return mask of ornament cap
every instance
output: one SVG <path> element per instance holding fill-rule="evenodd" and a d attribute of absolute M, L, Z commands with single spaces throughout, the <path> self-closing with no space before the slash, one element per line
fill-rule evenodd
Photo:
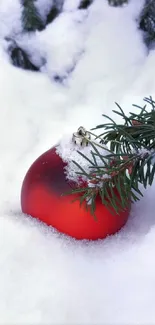
<path fill-rule="evenodd" d="M 80 126 L 77 131 L 78 132 L 73 133 L 72 140 L 74 143 L 74 144 L 82 146 L 88 146 L 89 144 L 90 139 L 91 141 L 91 136 L 89 132 L 82 126 Z"/>

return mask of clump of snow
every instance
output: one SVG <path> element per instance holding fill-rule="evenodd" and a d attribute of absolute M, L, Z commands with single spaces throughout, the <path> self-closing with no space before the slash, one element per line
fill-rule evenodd
<path fill-rule="evenodd" d="M 46 20 L 47 16 L 52 8 L 55 7 L 59 10 L 61 11 L 62 5 L 63 7 L 64 0 L 37 0 L 35 4 L 35 5 L 39 12 L 43 20 L 46 22 Z"/>
<path fill-rule="evenodd" d="M 97 96 L 99 101 L 103 103 L 102 93 L 105 92 L 109 97 L 114 96 L 116 101 L 119 94 L 124 86 L 130 84 L 131 80 L 145 59 L 147 50 L 142 41 L 142 35 L 138 29 L 136 19 L 141 8 L 140 1 L 135 2 L 133 1 L 129 2 L 129 5 L 122 8 L 117 8 L 109 7 L 107 1 L 96 0 L 92 5 L 90 12 L 86 21 L 85 22 L 85 27 L 88 31 L 84 46 L 84 53 L 82 59 L 76 67 L 71 77 L 71 83 L 74 83 L 74 88 L 78 91 L 80 82 L 85 88 L 86 98 L 90 105 L 94 99 L 95 90 L 100 88 L 100 95 Z M 119 78 L 119 82 L 121 89 L 118 88 L 114 95 L 115 83 L 115 78 Z M 126 70 L 128 66 L 128 75 L 124 81 L 124 73 Z M 101 62 L 100 66 L 96 62 Z M 104 79 L 106 83 L 102 83 Z"/>
<path fill-rule="evenodd" d="M 149 150 L 145 148 L 142 148 L 138 150 L 137 154 L 141 156 L 141 158 L 144 158 L 146 156 L 151 155 L 155 152 L 154 151 L 153 149 Z"/>
<path fill-rule="evenodd" d="M 37 0 L 35 3 L 35 5 L 39 12 L 43 20 L 46 21 L 46 18 L 50 10 L 53 6 L 55 2 L 54 0 Z"/>
<path fill-rule="evenodd" d="M 61 13 L 52 23 L 48 25 L 44 30 L 40 32 L 20 34 L 16 39 L 17 44 L 28 54 L 32 62 L 39 67 L 42 72 L 47 74 L 50 78 L 54 78 L 58 77 L 61 79 L 68 77 L 69 74 L 74 68 L 80 59 L 83 53 L 83 44 L 86 34 L 83 23 L 86 17 L 86 13 L 84 12 L 76 11 L 72 13 L 68 12 Z"/>
<path fill-rule="evenodd" d="M 79 152 L 81 153 L 94 163 L 92 152 L 95 153 L 94 149 L 92 148 L 91 144 L 88 144 L 88 146 L 84 146 L 78 145 L 73 142 L 71 134 L 67 136 L 67 135 L 62 138 L 62 139 L 59 144 L 56 148 L 57 153 L 67 165 L 65 168 L 65 174 L 67 179 L 71 181 L 73 181 L 77 183 L 79 182 L 79 175 L 76 173 L 81 172 L 81 171 L 77 165 L 72 161 L 74 161 L 84 170 L 87 175 L 81 175 L 80 180 L 84 181 L 88 181 L 88 175 L 89 175 L 91 171 L 93 174 L 93 169 L 91 169 L 92 165 L 88 160 L 79 154 Z M 105 156 L 109 153 L 106 149 L 106 145 L 102 148 L 98 146 L 99 142 L 100 141 L 94 140 L 93 141 L 93 142 L 96 146 L 96 148 L 102 157 L 104 161 L 98 156 L 96 156 L 96 163 L 101 167 L 105 168 L 105 165 L 104 160 L 107 163 L 108 161 Z"/>
<path fill-rule="evenodd" d="M 145 158 L 150 157 L 151 159 L 151 163 L 153 167 L 155 163 L 155 150 L 153 149 L 150 150 L 145 148 L 140 148 L 142 149 L 138 149 L 137 152 L 135 152 L 138 157 L 139 155 L 142 159 Z"/>
<path fill-rule="evenodd" d="M 22 9 L 21 7 L 20 0 L 1 0 L 0 3 L 0 38 L 7 37 L 13 37 L 22 31 L 22 27 L 21 16 Z"/>
<path fill-rule="evenodd" d="M 81 0 L 66 0 L 64 1 L 63 10 L 66 11 L 72 11 L 77 9 L 79 5 Z"/>
<path fill-rule="evenodd" d="M 46 63 L 43 68 L 43 71 L 47 73 L 50 77 L 58 76 L 61 78 L 68 76 L 68 73 L 73 69 L 75 65 L 79 60 L 82 54 L 83 50 L 83 44 L 85 37 L 85 33 L 84 28 L 82 23 L 85 18 L 85 13 L 81 12 L 74 12 L 72 13 L 68 12 L 64 12 L 55 19 L 51 25 L 48 25 L 44 31 L 40 33 L 38 33 L 36 41 L 39 45 L 39 48 L 44 50 L 45 55 Z M 48 42 L 50 38 L 51 42 Z"/>
<path fill-rule="evenodd" d="M 65 9 L 58 15 L 54 21 L 50 24 L 41 32 L 28 33 L 20 33 L 19 23 L 21 16 L 21 9 L 19 0 L 17 2 L 13 12 L 13 17 L 18 21 L 13 25 L 12 20 L 8 21 L 7 17 L 3 16 L 4 26 L 8 26 L 5 34 L 7 37 L 13 34 L 14 28 L 19 32 L 15 35 L 15 40 L 20 47 L 28 54 L 33 64 L 36 64 L 42 72 L 47 73 L 49 77 L 59 81 L 70 77 L 72 82 L 79 82 L 79 78 L 82 74 L 82 82 L 85 87 L 91 87 L 91 77 L 94 83 L 96 78 L 104 76 L 107 78 L 110 70 L 114 79 L 116 74 L 122 74 L 127 66 L 131 65 L 131 78 L 134 72 L 133 67 L 139 65 L 143 62 L 146 51 L 145 45 L 142 42 L 142 37 L 137 28 L 137 18 L 142 8 L 143 1 L 137 1 L 136 3 L 132 0 L 130 4 L 122 8 L 113 8 L 109 6 L 107 1 L 96 0 L 92 4 L 90 10 L 77 10 L 77 5 L 70 10 Z M 51 6 L 56 4 L 58 6 L 62 5 L 62 0 L 55 2 L 49 2 L 49 0 L 37 0 L 36 5 L 45 18 Z M 71 0 L 64 1 L 64 8 L 71 8 L 73 4 Z M 109 60 L 109 52 L 113 53 L 114 60 Z M 101 60 L 102 64 L 99 68 L 96 64 L 97 60 Z M 119 44 L 114 36 L 119 34 Z M 3 32 L 3 25 L 0 20 L 0 30 L 2 25 Z M 125 51 L 126 60 L 124 60 L 124 53 Z M 89 79 L 89 85 L 85 85 Z M 12 2 L 8 2 L 10 7 Z M 117 65 L 114 64 L 117 59 Z M 126 31 L 124 34 L 124 27 Z M 131 19 L 133 20 L 131 25 Z M 134 34 L 134 38 L 131 36 Z"/>

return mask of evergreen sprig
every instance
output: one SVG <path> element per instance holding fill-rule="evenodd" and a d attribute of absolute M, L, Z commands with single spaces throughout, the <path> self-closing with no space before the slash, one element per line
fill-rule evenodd
<path fill-rule="evenodd" d="M 123 119 L 123 124 L 118 124 L 108 116 L 102 115 L 109 120 L 107 123 L 99 125 L 93 130 L 102 129 L 102 133 L 95 138 L 101 139 L 99 143 L 89 140 L 89 142 L 92 147 L 92 159 L 90 162 L 90 172 L 85 172 L 81 166 L 74 162 L 79 169 L 78 175 L 87 177 L 88 186 L 85 188 L 78 188 L 71 193 L 81 193 L 80 202 L 86 200 L 90 207 L 94 216 L 95 210 L 96 198 L 100 196 L 101 202 L 114 212 L 118 213 L 128 207 L 130 203 L 139 200 L 143 195 L 138 186 L 142 184 L 145 188 L 153 182 L 155 174 L 155 103 L 151 97 L 149 98 L 143 98 L 146 104 L 142 107 L 136 105 L 132 105 L 139 109 L 139 113 L 132 112 L 127 116 L 119 105 L 116 103 L 118 109 L 113 111 Z M 98 148 L 99 147 L 105 148 L 106 144 L 108 147 L 108 155 L 103 156 Z M 96 157 L 101 159 L 99 160 L 103 162 L 103 166 L 98 165 Z M 79 151 L 79 154 L 88 160 L 86 156 Z M 151 109 L 147 110 L 147 105 L 149 105 Z"/>
<path fill-rule="evenodd" d="M 155 41 L 155 1 L 153 0 L 146 0 L 145 3 L 144 7 L 141 14 L 140 19 L 139 25 L 141 29 L 145 32 L 145 38 L 146 42 L 148 45 L 153 41 Z"/>
<path fill-rule="evenodd" d="M 44 24 L 38 11 L 35 5 L 36 0 L 22 0 L 23 9 L 22 14 L 22 22 L 24 31 L 31 32 L 38 30 L 40 31 L 40 30 L 44 29 Z"/>

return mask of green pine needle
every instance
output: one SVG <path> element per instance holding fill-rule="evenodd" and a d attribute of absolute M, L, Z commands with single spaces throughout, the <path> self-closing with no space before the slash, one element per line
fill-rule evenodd
<path fill-rule="evenodd" d="M 96 203 L 96 198 L 99 196 L 103 204 L 113 213 L 119 214 L 123 210 L 124 210 L 133 202 L 139 201 L 143 195 L 138 186 L 142 184 L 145 189 L 148 185 L 152 185 L 155 174 L 155 163 L 152 163 L 155 153 L 155 101 L 150 97 L 148 98 L 143 98 L 146 104 L 142 107 L 135 105 L 132 106 L 139 108 L 139 113 L 131 112 L 126 116 L 121 107 L 116 103 L 118 111 L 114 110 L 115 114 L 119 115 L 124 123 L 118 124 L 111 118 L 105 115 L 103 116 L 109 119 L 111 123 L 100 124 L 94 129 L 103 129 L 101 134 L 95 137 L 101 140 L 100 141 L 101 145 L 90 140 L 90 144 L 92 147 L 92 160 L 84 155 L 83 153 L 79 152 L 80 155 L 87 160 L 90 165 L 90 173 L 86 172 L 83 168 L 74 161 L 73 162 L 79 169 L 78 175 L 85 176 L 88 181 L 88 187 L 84 189 L 76 189 L 71 192 L 74 193 L 81 193 L 80 202 L 89 201 L 91 205 L 90 209 L 92 214 L 95 215 Z M 106 143 L 110 146 L 109 154 L 103 156 L 98 149 L 99 146 Z M 89 183 L 90 182 L 96 180 L 95 186 L 89 188 Z M 103 165 L 98 165 L 98 158 L 99 158 Z M 148 104 L 151 109 L 146 108 Z M 105 178 L 108 174 L 110 177 Z M 117 190 L 118 196 L 115 194 Z M 111 165 L 112 161 L 115 163 Z M 99 180 L 100 184 L 98 185 Z"/>
<path fill-rule="evenodd" d="M 38 11 L 35 5 L 36 0 L 22 0 L 23 7 L 22 18 L 23 27 L 24 31 L 31 32 L 35 32 L 33 31 L 39 30 L 39 31 L 43 29 L 44 28 L 44 24 Z"/>

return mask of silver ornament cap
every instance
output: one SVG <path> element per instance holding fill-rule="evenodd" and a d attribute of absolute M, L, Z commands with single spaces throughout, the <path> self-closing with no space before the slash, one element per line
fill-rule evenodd
<path fill-rule="evenodd" d="M 80 126 L 77 131 L 78 132 L 73 133 L 72 140 L 74 143 L 75 144 L 81 146 L 88 146 L 89 144 L 90 139 L 91 141 L 91 136 L 89 132 L 82 126 Z"/>

